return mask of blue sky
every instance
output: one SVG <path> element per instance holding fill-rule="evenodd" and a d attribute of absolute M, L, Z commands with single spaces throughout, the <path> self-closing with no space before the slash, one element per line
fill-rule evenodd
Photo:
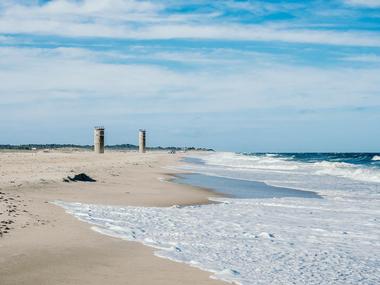
<path fill-rule="evenodd" d="M 39 143 L 69 143 L 92 144 L 92 126 L 106 125 L 107 143 L 136 143 L 138 128 L 147 128 L 149 145 L 194 145 L 234 151 L 380 151 L 380 0 L 292 1 L 235 1 L 231 0 L 209 1 L 194 0 L 182 1 L 90 0 L 16 1 L 2 0 L 0 4 L 0 124 L 2 130 L 0 144 Z"/>

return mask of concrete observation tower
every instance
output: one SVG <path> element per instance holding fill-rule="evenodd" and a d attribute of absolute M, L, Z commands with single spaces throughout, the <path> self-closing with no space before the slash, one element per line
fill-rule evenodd
<path fill-rule="evenodd" d="M 139 152 L 141 153 L 145 153 L 146 151 L 146 130 L 142 129 L 140 129 L 139 132 Z"/>
<path fill-rule="evenodd" d="M 104 144 L 105 140 L 104 137 L 105 131 L 104 127 L 98 126 L 94 128 L 94 149 L 95 153 L 101 154 L 104 153 Z"/>

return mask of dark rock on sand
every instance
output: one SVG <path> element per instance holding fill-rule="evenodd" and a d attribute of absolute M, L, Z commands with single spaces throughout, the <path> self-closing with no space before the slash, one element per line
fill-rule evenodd
<path fill-rule="evenodd" d="M 97 181 L 86 174 L 85 173 L 81 173 L 79 174 L 78 174 L 73 177 L 68 176 L 68 177 L 63 179 L 64 182 L 71 182 L 69 181 L 76 182 L 95 182 Z"/>

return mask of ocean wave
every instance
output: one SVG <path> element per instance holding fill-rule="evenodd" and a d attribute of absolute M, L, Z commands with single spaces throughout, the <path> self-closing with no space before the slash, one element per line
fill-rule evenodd
<path fill-rule="evenodd" d="M 277 157 L 278 155 L 279 154 L 275 154 L 269 153 L 265 155 L 268 157 Z"/>
<path fill-rule="evenodd" d="M 298 169 L 298 165 L 295 163 L 285 158 L 280 157 L 276 155 L 247 155 L 232 153 L 216 153 L 206 157 L 202 157 L 206 164 L 210 165 L 214 165 L 233 168 L 248 169 L 253 169 L 276 170 L 294 170 Z"/>
<path fill-rule="evenodd" d="M 380 161 L 380 155 L 375 155 L 374 157 L 373 155 L 372 161 Z"/>
<path fill-rule="evenodd" d="M 341 162 L 336 160 L 330 161 L 305 162 L 288 159 L 289 158 L 278 156 L 256 155 L 251 154 L 247 155 L 232 153 L 216 153 L 214 154 L 202 157 L 206 165 L 222 167 L 226 169 L 234 169 L 244 171 L 265 171 L 272 172 L 279 171 L 288 172 L 290 175 L 296 173 L 306 175 L 325 175 L 372 183 L 380 183 L 380 168 L 378 168 L 345 162 Z M 376 155 L 373 159 L 377 160 Z"/>
<path fill-rule="evenodd" d="M 325 163 L 323 169 L 315 171 L 317 175 L 328 175 L 341 177 L 348 178 L 354 180 L 366 182 L 371 182 L 380 183 L 380 169 L 362 168 L 357 166 L 344 163 Z"/>

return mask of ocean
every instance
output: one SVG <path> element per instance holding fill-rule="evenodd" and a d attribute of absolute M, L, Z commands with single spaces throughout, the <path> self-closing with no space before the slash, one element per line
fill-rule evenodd
<path fill-rule="evenodd" d="M 190 166 L 183 168 L 196 173 L 217 177 L 229 178 L 238 180 L 255 181 L 263 182 L 270 186 L 285 187 L 294 189 L 311 191 L 326 195 L 326 190 L 331 196 L 334 191 L 339 191 L 339 195 L 347 196 L 351 191 L 357 196 L 374 195 L 376 196 L 380 194 L 380 154 L 376 153 L 288 153 L 284 154 L 268 153 L 216 153 L 203 156 L 203 158 L 195 157 L 189 157 L 184 159 Z"/>
<path fill-rule="evenodd" d="M 215 204 L 163 208 L 151 207 L 121 207 L 55 202 L 77 218 L 93 224 L 93 229 L 104 234 L 140 242 L 157 249 L 155 255 L 188 264 L 212 272 L 212 277 L 238 284 L 380 284 L 380 153 L 294 153 L 284 154 L 230 153 L 216 152 L 196 155 L 189 154 L 185 159 L 186 164 L 180 168 L 192 173 L 178 175 L 175 182 L 204 187 L 224 195 L 224 197 L 210 198 Z"/>

